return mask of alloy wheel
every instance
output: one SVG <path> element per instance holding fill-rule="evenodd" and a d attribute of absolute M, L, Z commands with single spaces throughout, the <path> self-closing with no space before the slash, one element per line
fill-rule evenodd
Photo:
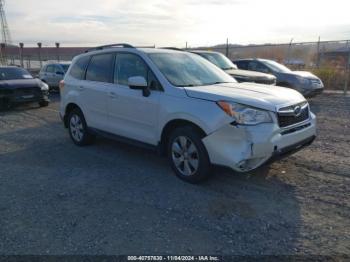
<path fill-rule="evenodd" d="M 189 176 L 194 175 L 198 169 L 199 165 L 199 157 L 198 150 L 194 143 L 187 137 L 183 136 L 178 136 L 180 137 L 175 138 L 172 144 L 171 150 L 172 158 L 174 164 L 176 168 L 182 175 Z"/>
<path fill-rule="evenodd" d="M 75 141 L 80 142 L 83 138 L 84 133 L 84 129 L 83 124 L 81 119 L 78 115 L 74 114 L 70 119 L 70 131 L 72 136 Z"/>

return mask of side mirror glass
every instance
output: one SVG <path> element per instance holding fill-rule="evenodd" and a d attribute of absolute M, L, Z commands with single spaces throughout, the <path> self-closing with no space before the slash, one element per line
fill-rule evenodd
<path fill-rule="evenodd" d="M 141 76 L 136 76 L 128 78 L 128 84 L 130 88 L 131 89 L 142 90 L 143 92 L 143 96 L 148 97 L 150 94 L 150 90 L 149 90 L 147 82 L 145 78 Z"/>
<path fill-rule="evenodd" d="M 140 89 L 140 90 L 145 88 L 146 86 L 147 88 L 147 82 L 145 78 L 141 76 L 136 76 L 128 78 L 128 84 L 131 89 Z"/>

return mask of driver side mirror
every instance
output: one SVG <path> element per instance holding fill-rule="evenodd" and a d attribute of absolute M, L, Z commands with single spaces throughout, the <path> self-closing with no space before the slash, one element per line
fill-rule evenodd
<path fill-rule="evenodd" d="M 61 71 L 56 71 L 56 73 L 55 71 L 56 75 L 63 75 L 65 74 Z"/>
<path fill-rule="evenodd" d="M 136 76 L 128 78 L 128 87 L 129 85 L 130 89 L 141 90 L 143 91 L 143 96 L 147 97 L 150 96 L 150 90 L 149 90 L 147 82 L 145 78 L 141 76 Z"/>

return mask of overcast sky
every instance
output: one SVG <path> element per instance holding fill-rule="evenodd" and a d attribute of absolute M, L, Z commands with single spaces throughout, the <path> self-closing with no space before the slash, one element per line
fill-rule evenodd
<path fill-rule="evenodd" d="M 67 46 L 78 45 L 90 46 L 100 44 L 119 42 L 126 42 L 136 45 L 142 45 L 173 46 L 184 47 L 187 40 L 189 46 L 210 45 L 224 43 L 228 37 L 231 43 L 245 44 L 254 43 L 268 43 L 289 42 L 292 37 L 296 41 L 316 41 L 319 35 L 324 40 L 350 38 L 350 5 L 348 0 L 208 0 L 179 0 L 175 1 L 167 0 L 89 0 L 6 0 L 5 8 L 9 25 L 14 43 L 23 42 L 27 44 L 33 44 L 41 41 L 45 45 L 52 45 L 56 40 Z"/>

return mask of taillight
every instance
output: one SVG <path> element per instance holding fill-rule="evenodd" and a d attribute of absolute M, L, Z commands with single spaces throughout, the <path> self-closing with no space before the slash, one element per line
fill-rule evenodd
<path fill-rule="evenodd" d="M 60 92 L 64 92 L 63 91 L 65 84 L 64 80 L 62 80 L 59 82 L 59 86 Z"/>

